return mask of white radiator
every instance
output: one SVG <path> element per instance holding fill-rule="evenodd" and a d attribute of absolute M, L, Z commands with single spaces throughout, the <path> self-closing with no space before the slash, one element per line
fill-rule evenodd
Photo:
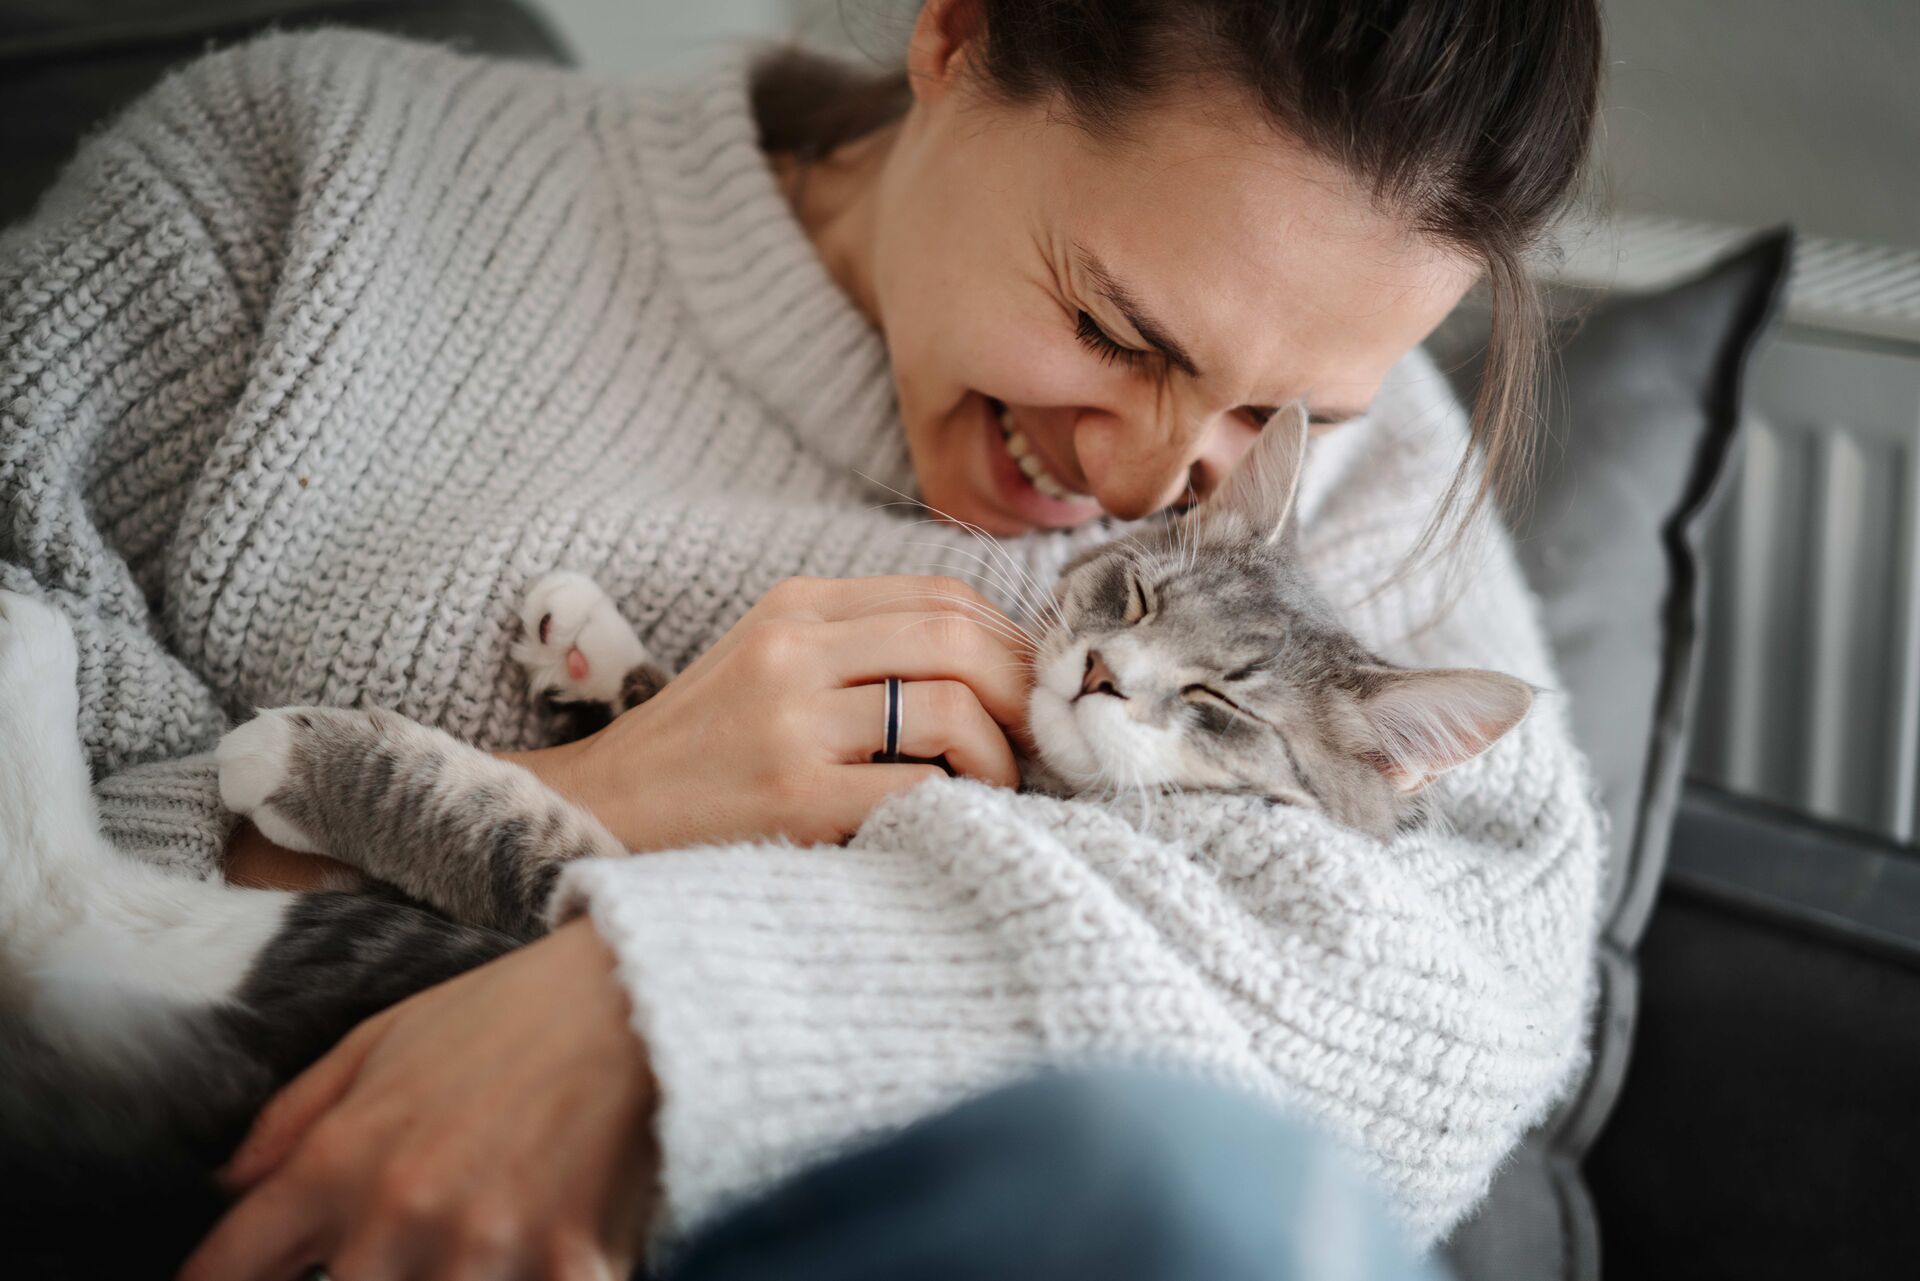
<path fill-rule="evenodd" d="M 1920 800 L 1920 253 L 1813 239 L 1801 244 L 1781 329 L 1754 362 L 1746 405 L 1744 465 L 1710 535 L 1709 618 L 1691 765 L 1694 776 L 1738 792 L 1913 843 Z M 1611 233 L 1588 233 L 1570 241 L 1556 274 L 1571 284 L 1647 288 L 1696 269 L 1748 234 L 1738 229 L 1629 217 Z"/>

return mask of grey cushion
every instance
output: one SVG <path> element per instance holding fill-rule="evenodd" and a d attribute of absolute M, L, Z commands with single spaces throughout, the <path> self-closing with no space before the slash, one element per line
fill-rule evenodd
<path fill-rule="evenodd" d="M 168 69 L 215 45 L 241 40 L 270 26 L 291 29 L 328 24 L 366 27 L 502 56 L 567 61 L 567 50 L 537 10 L 512 0 L 176 0 L 0 0 L 0 227 L 23 216 L 72 153 L 79 137 L 156 81 Z"/>
<path fill-rule="evenodd" d="M 1484 1207 L 1450 1241 L 1447 1252 L 1463 1278 L 1596 1278 L 1600 1271 L 1597 1219 L 1578 1167 L 1616 1098 L 1630 1049 L 1636 991 L 1632 959 L 1659 883 L 1683 773 L 1704 600 L 1699 548 L 1706 516 L 1730 469 L 1747 360 L 1776 309 L 1791 255 L 1791 234 L 1782 230 L 1762 236 L 1694 279 L 1650 295 L 1608 298 L 1563 336 L 1540 427 L 1547 441 L 1531 504 L 1508 514 L 1523 569 L 1539 596 L 1577 740 L 1590 757 L 1611 828 L 1591 1066 L 1579 1088 L 1504 1169 Z M 1464 308 L 1429 344 L 1466 399 L 1477 385 L 1485 319 Z"/>

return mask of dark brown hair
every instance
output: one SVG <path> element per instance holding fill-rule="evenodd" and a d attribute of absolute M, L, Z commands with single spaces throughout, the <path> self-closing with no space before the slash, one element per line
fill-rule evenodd
<path fill-rule="evenodd" d="M 1545 334 L 1539 292 L 1525 263 L 1580 178 L 1587 156 L 1600 86 L 1603 38 L 1598 0 L 962 0 L 982 35 L 983 89 L 1009 104 L 1058 99 L 1074 123 L 1099 136 L 1123 136 L 1132 114 L 1168 87 L 1210 76 L 1246 90 L 1275 124 L 1368 183 L 1377 199 L 1422 235 L 1479 261 L 1492 307 L 1492 330 L 1471 432 L 1484 466 L 1465 461 L 1435 519 L 1476 511 L 1489 495 L 1511 498 L 1527 475 Z M 765 60 L 756 74 L 755 107 L 765 148 L 811 162 L 903 115 L 912 100 L 904 73 L 879 75 L 789 51 Z"/>

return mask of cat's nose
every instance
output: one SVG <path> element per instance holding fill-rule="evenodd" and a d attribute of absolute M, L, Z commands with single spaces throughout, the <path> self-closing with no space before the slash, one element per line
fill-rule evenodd
<path fill-rule="evenodd" d="M 1091 693 L 1104 693 L 1119 698 L 1126 697 L 1118 688 L 1112 671 L 1098 651 L 1090 648 L 1080 690 L 1081 697 Z"/>

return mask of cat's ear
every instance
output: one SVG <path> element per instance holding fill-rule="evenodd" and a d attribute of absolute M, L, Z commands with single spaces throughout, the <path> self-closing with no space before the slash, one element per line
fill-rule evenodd
<path fill-rule="evenodd" d="M 1365 755 L 1401 793 L 1418 791 L 1440 774 L 1479 755 L 1517 725 L 1531 708 L 1534 689 L 1524 681 L 1499 673 L 1474 669 L 1403 670 L 1382 668 L 1371 673 L 1376 679 L 1359 703 L 1377 744 Z"/>
<path fill-rule="evenodd" d="M 1213 525 L 1230 534 L 1247 532 L 1264 541 L 1276 541 L 1284 534 L 1297 491 L 1309 433 L 1307 414 L 1303 403 L 1296 401 L 1274 412 L 1249 451 L 1233 468 L 1222 485 L 1196 509 L 1195 516 L 1204 526 Z"/>

